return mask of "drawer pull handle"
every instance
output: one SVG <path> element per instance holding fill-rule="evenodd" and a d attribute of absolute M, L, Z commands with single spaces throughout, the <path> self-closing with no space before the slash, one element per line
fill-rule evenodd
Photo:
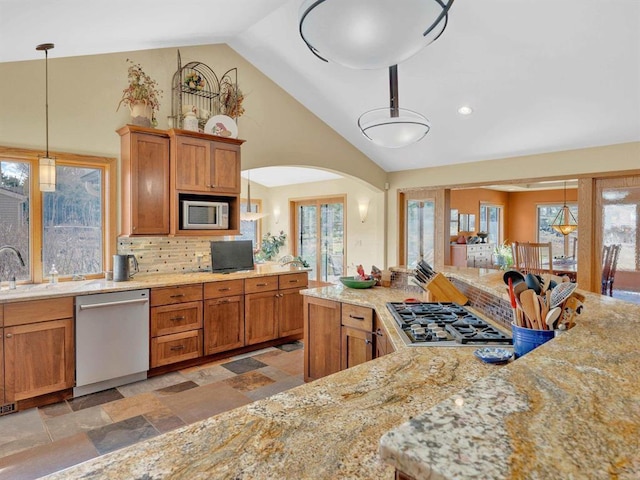
<path fill-rule="evenodd" d="M 289 280 L 289 283 L 297 283 L 300 281 L 297 279 L 293 280 Z"/>
<path fill-rule="evenodd" d="M 364 321 L 365 319 L 365 317 L 361 316 L 356 316 L 352 314 L 349 314 L 349 317 L 354 319 L 357 320 Z"/>
<path fill-rule="evenodd" d="M 228 299 L 223 299 L 218 302 L 220 304 L 225 304 L 230 302 L 230 300 Z"/>
<path fill-rule="evenodd" d="M 171 352 L 172 351 L 177 351 L 182 350 L 186 347 L 183 345 L 177 345 L 179 346 L 174 346 L 170 347 Z"/>
<path fill-rule="evenodd" d="M 177 321 L 184 320 L 185 318 L 185 316 L 179 316 L 175 317 L 171 317 L 170 320 L 173 321 Z"/>
<path fill-rule="evenodd" d="M 269 285 L 266 283 L 259 283 L 255 285 L 258 287 L 263 287 Z"/>
<path fill-rule="evenodd" d="M 184 294 L 174 294 L 176 295 L 171 295 L 170 298 L 178 298 L 183 297 L 186 295 Z"/>
<path fill-rule="evenodd" d="M 226 287 L 224 288 L 220 288 L 217 290 L 221 292 L 224 291 L 228 291 L 232 289 L 230 287 Z"/>

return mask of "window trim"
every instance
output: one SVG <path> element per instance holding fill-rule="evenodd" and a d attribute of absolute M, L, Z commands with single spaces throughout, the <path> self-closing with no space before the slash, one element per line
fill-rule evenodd
<path fill-rule="evenodd" d="M 116 229 L 117 215 L 117 199 L 116 158 L 77 154 L 66 152 L 48 152 L 61 165 L 102 169 L 102 180 L 101 189 L 104 208 L 102 214 L 103 238 L 103 269 L 111 270 L 112 256 L 117 250 L 117 233 Z M 42 193 L 39 189 L 39 175 L 38 162 L 40 157 L 44 156 L 45 151 L 4 146 L 0 146 L 0 161 L 21 161 L 30 163 L 30 173 L 29 186 L 31 193 L 29 212 L 30 217 L 29 230 L 30 243 L 29 248 L 29 257 L 31 261 L 29 266 L 30 280 L 22 283 L 42 283 L 46 277 L 42 263 L 42 241 L 43 209 Z M 89 279 L 104 278 L 104 272 L 85 276 Z M 71 280 L 70 276 L 60 277 L 60 281 Z"/>

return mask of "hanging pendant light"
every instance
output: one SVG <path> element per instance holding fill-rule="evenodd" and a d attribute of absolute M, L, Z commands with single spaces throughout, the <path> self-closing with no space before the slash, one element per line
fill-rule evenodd
<path fill-rule="evenodd" d="M 371 110 L 362 114 L 358 120 L 358 125 L 363 135 L 379 146 L 390 148 L 401 148 L 421 140 L 429 132 L 431 125 L 427 118 L 419 113 L 409 110 L 399 108 L 398 78 L 397 65 L 392 65 L 389 69 L 390 97 L 390 106 Z"/>
<path fill-rule="evenodd" d="M 240 213 L 240 219 L 244 221 L 256 221 L 268 215 L 264 213 L 252 212 L 251 206 L 250 187 L 250 172 L 248 169 L 247 174 L 247 190 L 246 211 Z"/>
<path fill-rule="evenodd" d="M 567 205 L 566 198 L 566 182 L 564 182 L 564 204 L 552 222 L 551 226 L 554 230 L 563 235 L 568 235 L 574 231 L 578 228 L 577 221 Z"/>
<path fill-rule="evenodd" d="M 299 32 L 307 47 L 319 58 L 324 61 L 330 60 L 347 67 L 358 69 L 384 68 L 403 62 L 437 39 L 446 28 L 448 16 L 453 0 L 404 0 L 400 3 L 396 0 L 304 0 L 299 11 Z"/>
<path fill-rule="evenodd" d="M 45 156 L 39 159 L 39 181 L 40 191 L 45 192 L 54 192 L 56 188 L 56 164 L 55 159 L 49 156 L 49 141 L 48 112 L 48 50 L 55 48 L 53 42 L 37 45 L 36 50 L 45 52 L 45 103 L 46 125 L 46 152 Z"/>

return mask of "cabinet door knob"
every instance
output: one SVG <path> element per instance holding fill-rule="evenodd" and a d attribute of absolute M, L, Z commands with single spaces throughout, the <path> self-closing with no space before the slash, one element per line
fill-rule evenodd
<path fill-rule="evenodd" d="M 209 188 L 216 188 L 216 185 L 212 185 L 210 184 L 206 186 Z"/>
<path fill-rule="evenodd" d="M 13 336 L 12 334 L 8 333 L 4 336 L 7 338 L 12 338 Z"/>
<path fill-rule="evenodd" d="M 365 339 L 365 344 L 372 344 L 372 340 L 371 342 L 369 339 Z"/>

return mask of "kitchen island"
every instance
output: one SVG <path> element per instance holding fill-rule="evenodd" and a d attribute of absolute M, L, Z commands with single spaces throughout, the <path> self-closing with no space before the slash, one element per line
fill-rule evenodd
<path fill-rule="evenodd" d="M 640 426 L 639 390 L 634 383 L 640 372 L 640 361 L 635 349 L 640 311 L 638 306 L 587 293 L 586 308 L 577 327 L 506 366 L 485 365 L 473 357 L 474 348 L 406 347 L 399 337 L 384 303 L 407 298 L 406 292 L 383 288 L 359 291 L 337 286 L 306 290 L 304 294 L 374 308 L 389 333 L 396 352 L 327 377 L 81 464 L 48 477 L 54 479 L 85 478 L 127 479 L 132 478 L 393 478 L 394 467 L 416 478 L 463 478 L 575 478 L 636 477 L 640 471 L 637 443 Z M 500 297 L 505 293 L 500 272 L 469 269 L 450 269 L 445 273 Z"/>

